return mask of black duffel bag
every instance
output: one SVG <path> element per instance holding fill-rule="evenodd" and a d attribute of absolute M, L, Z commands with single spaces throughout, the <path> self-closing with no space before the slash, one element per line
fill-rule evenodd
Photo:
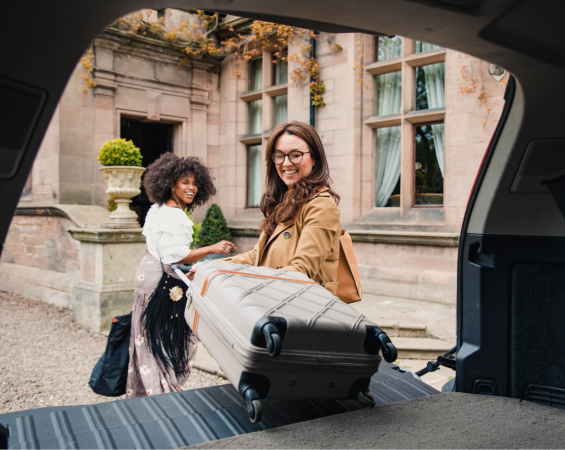
<path fill-rule="evenodd" d="M 101 395 L 113 397 L 122 395 L 126 393 L 126 385 L 129 360 L 129 350 L 131 323 L 132 313 L 112 319 L 112 324 L 108 339 L 106 348 L 104 353 L 93 369 L 89 383 L 90 386 L 94 392 Z"/>

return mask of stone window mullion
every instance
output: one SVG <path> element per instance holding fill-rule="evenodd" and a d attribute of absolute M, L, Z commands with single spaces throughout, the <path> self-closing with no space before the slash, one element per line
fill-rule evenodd
<path fill-rule="evenodd" d="M 411 210 L 413 202 L 413 193 L 415 186 L 413 170 L 414 164 L 414 156 L 413 133 L 412 124 L 405 119 L 405 114 L 409 112 L 413 109 L 414 101 L 414 91 L 413 87 L 414 81 L 414 71 L 404 60 L 414 44 L 407 39 L 403 41 L 402 84 L 402 99 L 401 122 L 401 187 L 400 194 L 401 198 L 400 205 L 401 216 Z"/>

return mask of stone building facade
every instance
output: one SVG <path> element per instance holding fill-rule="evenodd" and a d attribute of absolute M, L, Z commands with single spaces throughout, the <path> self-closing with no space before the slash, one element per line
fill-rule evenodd
<path fill-rule="evenodd" d="M 242 76 L 237 77 L 235 58 L 186 61 L 181 50 L 162 41 L 108 27 L 92 44 L 94 89 L 85 89 L 85 70 L 79 63 L 65 90 L 39 152 L 5 244 L 0 265 L 0 288 L 63 306 L 73 307 L 73 289 L 86 277 L 80 253 L 87 251 L 84 236 L 90 229 L 89 242 L 117 246 L 119 237 L 97 236 L 107 215 L 105 185 L 96 157 L 98 148 L 107 140 L 123 136 L 141 147 L 145 166 L 165 151 L 198 156 L 215 172 L 217 193 L 213 201 L 221 206 L 240 252 L 253 248 L 261 215 L 257 205 L 265 175 L 265 145 L 275 124 L 286 120 L 312 121 L 308 80 L 294 83 L 288 79 L 298 63 L 273 63 L 273 54 L 267 50 L 248 64 Z M 352 235 L 365 293 L 455 304 L 457 239 L 472 184 L 503 107 L 504 78 L 490 76 L 487 64 L 454 51 L 400 37 L 380 38 L 359 34 L 321 35 L 316 47 L 326 106 L 315 108 L 315 124 L 327 152 L 334 189 L 342 197 L 339 207 L 343 226 Z M 163 16 L 167 28 L 192 19 L 192 14 L 174 9 L 154 13 L 153 21 Z M 121 238 L 137 247 L 125 264 L 135 269 L 143 253 L 142 236 L 137 232 Z M 132 289 L 133 275 L 126 269 L 120 289 L 124 292 Z M 141 195 L 134 207 L 142 217 L 149 203 Z M 297 54 L 304 42 L 291 43 L 286 55 Z M 205 208 L 192 214 L 197 221 L 204 217 Z M 342 49 L 336 52 L 327 45 L 328 38 Z"/>

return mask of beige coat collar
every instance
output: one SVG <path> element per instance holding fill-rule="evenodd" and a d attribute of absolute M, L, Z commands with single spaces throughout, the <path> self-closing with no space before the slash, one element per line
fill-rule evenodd
<path fill-rule="evenodd" d="M 267 246 L 282 232 L 293 225 L 296 221 L 296 217 L 284 223 L 280 224 L 279 223 L 273 233 L 267 241 L 266 237 L 264 233 L 261 234 L 259 241 L 259 255 L 258 262 L 260 259 Z M 329 190 L 329 186 L 324 186 L 318 189 L 318 193 L 313 198 L 317 198 L 321 194 Z"/>

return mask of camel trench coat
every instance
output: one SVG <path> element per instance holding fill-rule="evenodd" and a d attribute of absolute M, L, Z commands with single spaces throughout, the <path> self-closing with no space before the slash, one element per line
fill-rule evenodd
<path fill-rule="evenodd" d="M 323 187 L 319 192 L 317 196 L 303 205 L 296 218 L 285 223 L 279 224 L 269 239 L 262 232 L 254 249 L 248 252 L 224 260 L 239 264 L 247 264 L 304 273 L 309 277 L 323 286 L 335 295 L 337 290 L 337 274 L 339 255 L 340 218 L 337 206 L 333 198 L 328 192 L 328 187 Z"/>

